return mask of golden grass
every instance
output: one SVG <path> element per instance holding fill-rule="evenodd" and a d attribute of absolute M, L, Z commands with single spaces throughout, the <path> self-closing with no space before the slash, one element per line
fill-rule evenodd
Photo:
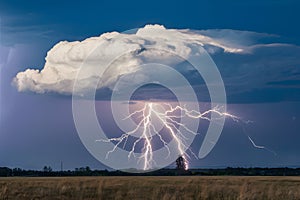
<path fill-rule="evenodd" d="M 59 177 L 43 178 L 45 177 L 29 178 L 16 177 L 10 178 L 0 178 L 0 199 L 80 199 L 118 199 L 122 200 L 127 199 L 151 199 L 156 200 L 161 199 L 165 200 L 180 199 L 237 199 L 241 200 L 256 199 L 269 199 L 276 200 L 300 199 L 300 177 L 248 177 L 218 176 L 209 177 L 201 176 L 182 176 L 180 177 Z"/>

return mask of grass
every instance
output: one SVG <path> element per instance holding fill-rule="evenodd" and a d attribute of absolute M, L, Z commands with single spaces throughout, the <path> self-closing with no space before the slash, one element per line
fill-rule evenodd
<path fill-rule="evenodd" d="M 250 199 L 270 199 L 274 200 L 289 199 L 300 199 L 300 177 L 262 177 L 216 176 L 209 177 L 201 176 L 183 176 L 179 177 L 53 177 L 49 178 L 45 177 L 24 177 L 0 178 L 0 199 L 80 199 L 151 199 L 161 199 L 165 200 L 176 199 L 237 199 L 243 200 Z"/>

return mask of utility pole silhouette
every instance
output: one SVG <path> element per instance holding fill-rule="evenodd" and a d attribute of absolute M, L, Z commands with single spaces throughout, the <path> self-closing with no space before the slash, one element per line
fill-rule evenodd
<path fill-rule="evenodd" d="M 60 165 L 61 163 L 61 172 L 63 172 L 63 161 L 61 161 Z"/>

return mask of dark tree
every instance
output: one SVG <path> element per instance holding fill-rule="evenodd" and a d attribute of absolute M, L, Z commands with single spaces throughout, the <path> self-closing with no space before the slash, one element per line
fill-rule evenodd
<path fill-rule="evenodd" d="M 49 166 L 44 166 L 43 169 L 44 172 L 52 172 L 52 168 Z"/>
<path fill-rule="evenodd" d="M 91 172 L 91 170 L 89 166 L 86 166 L 85 169 L 86 172 Z"/>
<path fill-rule="evenodd" d="M 186 166 L 185 161 L 183 157 L 184 156 L 179 156 L 176 161 L 176 166 L 178 167 L 175 167 L 179 170 L 186 170 Z"/>

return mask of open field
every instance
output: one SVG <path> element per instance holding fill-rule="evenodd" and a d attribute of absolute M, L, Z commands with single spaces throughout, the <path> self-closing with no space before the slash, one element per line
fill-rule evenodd
<path fill-rule="evenodd" d="M 53 177 L 49 178 L 45 177 L 26 177 L 0 178 L 0 199 L 94 199 L 167 199 L 259 199 L 300 199 L 300 177 L 252 177 L 214 176 L 210 177 L 204 176 L 158 177 L 136 177 L 133 176 L 129 177 Z"/>

